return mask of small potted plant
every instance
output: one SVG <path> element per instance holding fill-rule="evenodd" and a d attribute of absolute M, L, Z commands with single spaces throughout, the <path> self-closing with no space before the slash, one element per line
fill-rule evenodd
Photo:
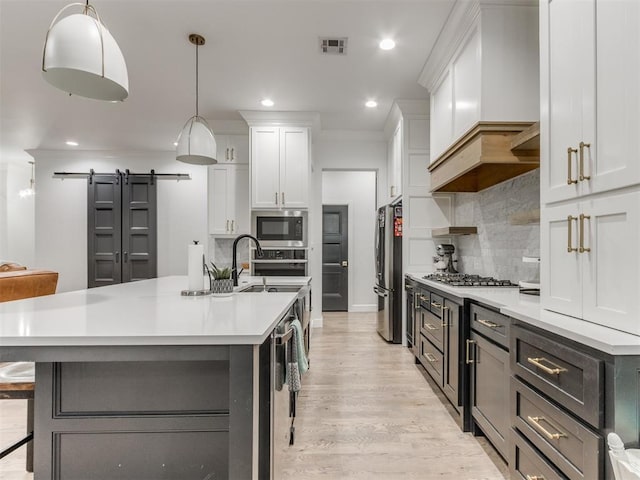
<path fill-rule="evenodd" d="M 231 277 L 232 270 L 228 267 L 223 268 L 219 268 L 212 263 L 211 276 L 212 274 L 211 285 L 211 290 L 213 294 L 228 294 L 232 293 L 233 289 L 233 281 Z"/>

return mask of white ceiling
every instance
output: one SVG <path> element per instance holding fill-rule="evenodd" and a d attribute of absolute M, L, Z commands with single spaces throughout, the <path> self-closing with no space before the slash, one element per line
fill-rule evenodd
<path fill-rule="evenodd" d="M 42 49 L 46 29 L 59 9 L 74 0 L 0 0 L 0 162 L 19 158 L 25 149 L 66 149 L 65 140 L 78 140 L 81 149 L 136 150 L 171 150 L 173 141 L 195 108 L 195 47 L 186 40 L 189 33 L 201 33 L 207 42 L 200 50 L 200 113 L 217 126 L 241 119 L 237 110 L 267 110 L 258 103 L 265 96 L 276 102 L 272 110 L 319 112 L 322 129 L 381 130 L 394 99 L 426 99 L 427 92 L 416 81 L 455 0 L 125 0 L 96 0 L 92 3 L 119 44 L 129 67 L 130 96 L 124 103 L 112 104 L 67 95 L 46 83 L 40 74 Z M 347 56 L 321 56 L 317 42 L 320 36 L 349 37 Z M 386 35 L 395 38 L 398 47 L 391 51 L 380 51 L 377 43 Z M 371 97 L 379 102 L 377 109 L 365 109 L 364 102 Z"/>

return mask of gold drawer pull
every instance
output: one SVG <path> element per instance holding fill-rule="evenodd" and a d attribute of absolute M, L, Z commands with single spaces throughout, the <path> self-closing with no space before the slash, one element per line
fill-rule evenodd
<path fill-rule="evenodd" d="M 419 299 L 422 301 L 428 301 L 427 297 L 426 297 L 423 295 L 419 295 Z"/>
<path fill-rule="evenodd" d="M 578 217 L 574 217 L 570 215 L 567 217 L 568 227 L 568 241 L 567 252 L 572 253 L 570 252 L 578 251 L 578 248 L 574 248 L 572 244 L 572 221 L 574 220 L 578 221 Z"/>
<path fill-rule="evenodd" d="M 431 302 L 431 305 L 432 307 L 440 309 L 442 306 L 442 305 L 436 302 Z"/>
<path fill-rule="evenodd" d="M 426 353 L 425 356 L 430 363 L 432 363 L 437 362 L 437 361 L 436 357 L 432 354 L 430 353 Z"/>
<path fill-rule="evenodd" d="M 474 361 L 470 356 L 471 345 L 477 342 L 474 340 L 467 339 L 466 342 L 465 362 L 466 364 L 470 364 L 474 363 Z"/>
<path fill-rule="evenodd" d="M 588 215 L 580 214 L 579 218 L 580 222 L 579 229 L 579 250 L 578 248 L 579 253 L 589 252 L 592 250 L 588 247 L 584 247 L 584 219 L 588 219 L 592 218 Z"/>
<path fill-rule="evenodd" d="M 436 330 L 439 329 L 435 326 L 429 323 L 426 323 L 425 326 L 428 330 Z"/>
<path fill-rule="evenodd" d="M 568 171 L 567 182 L 568 185 L 577 184 L 578 180 L 576 180 L 572 179 L 572 154 L 578 152 L 578 149 L 574 149 L 570 147 L 568 147 L 567 152 Z"/>
<path fill-rule="evenodd" d="M 526 480 L 546 480 L 544 476 L 540 475 L 526 475 Z"/>
<path fill-rule="evenodd" d="M 481 319 L 477 319 L 477 322 L 489 328 L 495 329 L 496 328 L 500 327 L 502 326 L 498 324 L 487 320 Z"/>
<path fill-rule="evenodd" d="M 590 143 L 585 143 L 581 141 L 579 145 L 580 152 L 579 155 L 579 181 L 590 180 L 592 176 L 588 176 L 584 174 L 584 149 L 585 147 L 589 149 L 590 149 Z"/>
<path fill-rule="evenodd" d="M 543 357 L 532 358 L 528 357 L 527 361 L 532 364 L 539 368 L 545 372 L 551 375 L 558 375 L 563 372 L 567 372 L 567 369 L 556 365 L 551 362 Z M 545 361 L 549 363 L 555 367 L 551 368 L 542 364 L 541 361 Z"/>
<path fill-rule="evenodd" d="M 543 427 L 539 422 L 546 421 L 545 417 L 535 417 L 527 416 L 528 419 L 536 428 L 538 430 L 545 436 L 550 440 L 556 440 L 562 437 L 567 437 L 566 433 L 561 432 L 557 433 L 552 433 Z"/>

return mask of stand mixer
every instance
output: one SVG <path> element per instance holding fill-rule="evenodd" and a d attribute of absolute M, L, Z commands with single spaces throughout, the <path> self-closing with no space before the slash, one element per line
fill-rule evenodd
<path fill-rule="evenodd" d="M 436 268 L 437 272 L 442 273 L 458 273 L 453 264 L 453 255 L 455 251 L 454 245 L 450 244 L 442 244 L 437 246 L 436 252 L 438 256 L 433 258 L 436 263 Z"/>

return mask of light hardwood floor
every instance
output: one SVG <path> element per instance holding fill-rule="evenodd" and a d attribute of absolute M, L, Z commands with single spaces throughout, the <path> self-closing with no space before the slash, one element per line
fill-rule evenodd
<path fill-rule="evenodd" d="M 312 330 L 311 370 L 304 376 L 296 425 L 295 445 L 289 448 L 284 459 L 286 465 L 283 480 L 357 480 L 361 479 L 376 480 L 442 479 L 451 480 L 500 480 L 508 478 L 506 467 L 483 439 L 461 432 L 444 405 L 426 380 L 407 349 L 401 346 L 387 344 L 375 332 L 375 314 L 324 313 L 324 328 Z M 26 401 L 0 401 L 0 445 L 8 445 L 23 434 L 26 415 Z M 29 480 L 34 477 L 24 471 L 24 447 L 0 461 L 0 480 Z"/>
<path fill-rule="evenodd" d="M 386 344 L 376 332 L 374 314 L 324 313 L 324 328 L 312 330 L 311 369 L 303 378 L 296 429 L 295 445 L 290 448 L 285 458 L 286 469 L 284 479 L 333 479 L 404 480 L 409 479 L 492 480 L 509 478 L 506 466 L 484 441 L 460 430 L 437 395 L 414 363 L 412 354 L 403 346 Z"/>

